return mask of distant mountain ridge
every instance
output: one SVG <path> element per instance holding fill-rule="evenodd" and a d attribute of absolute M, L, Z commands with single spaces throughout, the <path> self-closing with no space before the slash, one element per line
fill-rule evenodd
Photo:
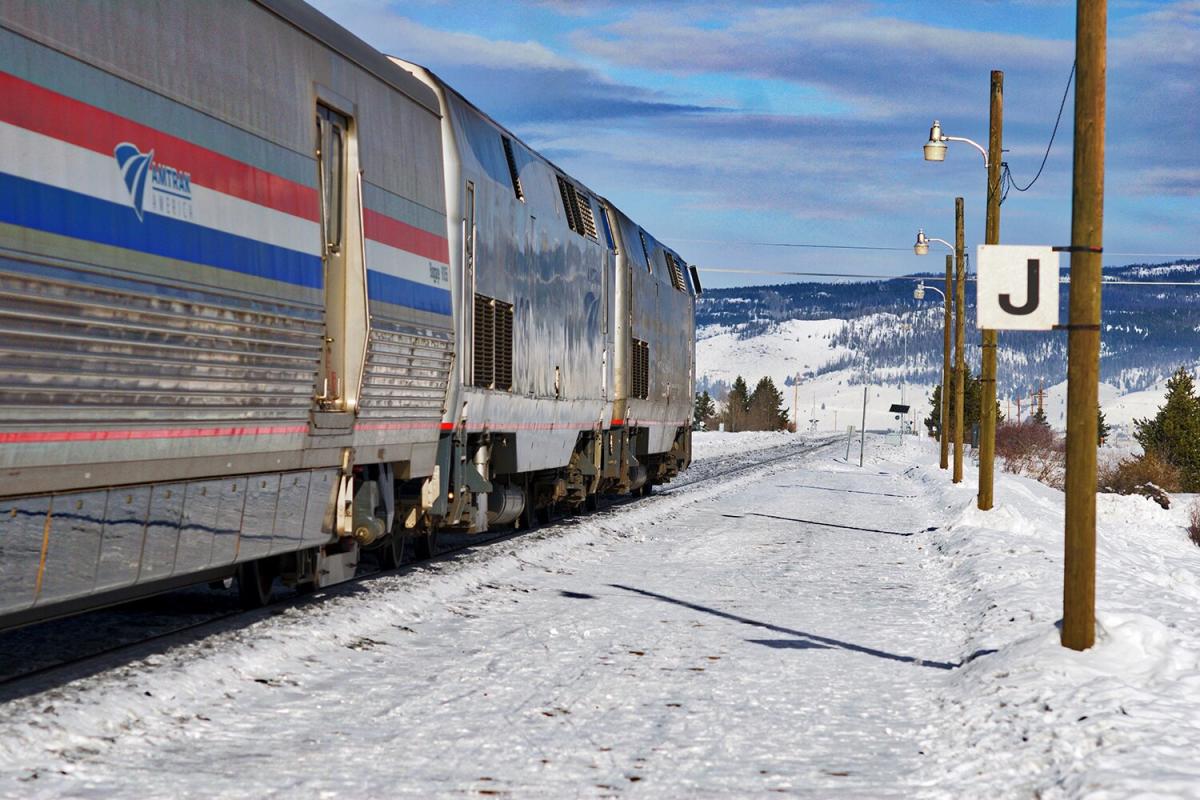
<path fill-rule="evenodd" d="M 727 333 L 742 341 L 778 332 L 791 320 L 842 320 L 841 324 L 822 327 L 827 358 L 814 353 L 812 344 L 803 347 L 808 370 L 795 369 L 791 374 L 815 376 L 846 370 L 849 382 L 930 385 L 941 381 L 942 299 L 931 291 L 919 302 L 912 297 L 916 277 L 941 290 L 944 276 L 931 274 L 893 280 L 837 283 L 807 283 L 708 290 L 696 303 L 699 346 L 698 387 L 720 389 L 721 380 L 707 377 L 716 353 L 706 353 L 704 339 Z M 1145 389 L 1166 378 L 1179 365 L 1191 366 L 1200 361 L 1200 258 L 1156 264 L 1135 264 L 1105 269 L 1102 308 L 1101 380 L 1125 394 Z M 998 354 L 998 391 L 1001 397 L 1019 395 L 1032 387 L 1057 384 L 1065 380 L 1067 336 L 1063 331 L 1046 332 L 1001 332 Z M 980 359 L 979 332 L 975 325 L 975 284 L 967 282 L 966 359 L 975 371 Z M 1068 286 L 1063 283 L 1060 298 L 1061 320 L 1066 322 Z M 1162 281 L 1196 282 L 1195 286 L 1155 286 Z M 746 380 L 758 376 L 752 364 L 745 364 Z"/>

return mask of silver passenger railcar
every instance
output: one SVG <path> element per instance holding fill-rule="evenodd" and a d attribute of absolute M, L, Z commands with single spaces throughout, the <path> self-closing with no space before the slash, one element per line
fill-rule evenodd
<path fill-rule="evenodd" d="M 694 292 L 679 257 L 419 68 L 393 63 L 298 0 L 96 2 L 7 0 L 0 13 L 0 475 L 0 628 L 190 583 L 234 577 L 247 604 L 264 603 L 276 578 L 297 586 L 319 586 L 353 575 L 363 548 L 377 548 L 384 565 L 397 564 L 407 537 L 429 548 L 438 529 L 481 530 L 549 514 L 551 507 L 591 505 L 600 491 L 631 491 L 667 480 L 689 461 Z"/>
<path fill-rule="evenodd" d="M 317 581 L 316 555 L 329 579 L 352 569 L 356 553 L 337 545 L 358 453 L 400 475 L 431 473 L 453 349 L 437 103 L 428 88 L 300 2 L 45 3 L 8 1 L 0 19 L 0 332 L 0 615 L 9 623 L 178 583 L 228 576 L 242 563 L 245 588 L 266 587 L 280 569 L 299 582 Z"/>

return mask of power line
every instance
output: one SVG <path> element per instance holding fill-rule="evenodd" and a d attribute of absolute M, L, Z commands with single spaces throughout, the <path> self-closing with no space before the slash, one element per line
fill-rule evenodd
<path fill-rule="evenodd" d="M 912 281 L 916 282 L 938 280 L 943 276 L 932 273 L 925 275 L 891 275 L 868 273 L 838 273 L 803 271 L 761 270 L 738 268 L 697 267 L 698 271 L 705 273 L 747 274 L 768 276 L 801 277 L 820 277 L 896 281 Z M 1150 287 L 1163 286 L 1200 287 L 1200 281 L 1145 281 L 1110 279 L 1102 279 L 1102 286 L 1139 286 Z M 1059 283 L 1063 285 L 1069 285 L 1069 276 L 1060 276 Z M 965 279 L 971 282 L 976 281 L 976 275 L 968 274 Z"/>
<path fill-rule="evenodd" d="M 1036 174 L 1030 182 L 1023 187 L 1017 184 L 1007 162 L 1002 162 L 1002 181 L 1004 185 L 1001 198 L 1002 203 L 1010 188 L 1014 188 L 1019 192 L 1024 192 L 1030 189 L 1036 182 L 1042 173 L 1046 164 L 1054 142 L 1061 120 L 1069 90 L 1075 74 L 1076 64 L 1073 62 L 1052 132 L 1044 155 Z"/>
<path fill-rule="evenodd" d="M 897 247 L 857 245 L 841 245 L 795 242 L 767 242 L 675 237 L 670 237 L 668 241 L 675 242 L 718 244 L 732 246 L 760 247 L 807 248 L 868 251 L 911 252 L 912 246 Z M 1185 253 L 1118 252 L 1104 252 L 1105 256 L 1180 258 L 1200 258 L 1200 247 L 1196 251 Z"/>
<path fill-rule="evenodd" d="M 670 242 L 681 242 L 719 244 L 738 246 L 750 246 L 847 250 L 872 251 L 911 251 L 912 247 L 867 246 L 863 245 L 840 245 L 815 243 L 783 242 L 734 241 L 715 239 L 704 239 L 671 237 Z"/>

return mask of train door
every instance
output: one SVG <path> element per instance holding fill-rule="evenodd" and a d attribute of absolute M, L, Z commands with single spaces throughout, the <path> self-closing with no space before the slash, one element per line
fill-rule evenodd
<path fill-rule="evenodd" d="M 351 412 L 357 407 L 366 355 L 369 324 L 361 176 L 358 169 L 358 150 L 352 117 L 321 102 L 317 105 L 316 124 L 318 142 L 317 151 L 325 295 L 325 336 L 317 398 L 320 411 Z"/>
<path fill-rule="evenodd" d="M 346 256 L 345 236 L 346 208 L 346 143 L 349 121 L 346 116 L 324 105 L 317 105 L 317 120 L 320 203 L 321 208 L 322 250 L 326 299 L 326 328 L 322 361 L 321 386 L 318 396 L 322 409 L 341 410 L 343 406 L 345 367 L 340 339 L 344 328 L 344 279 Z"/>

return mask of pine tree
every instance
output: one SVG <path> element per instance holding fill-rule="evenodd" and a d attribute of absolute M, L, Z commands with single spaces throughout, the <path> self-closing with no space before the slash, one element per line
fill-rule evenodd
<path fill-rule="evenodd" d="M 1107 423 L 1102 409 L 1098 407 L 1097 411 L 1098 417 L 1098 424 L 1097 428 L 1098 438 L 1098 446 L 1103 445 L 1108 437 L 1111 433 L 1111 428 Z"/>
<path fill-rule="evenodd" d="M 745 429 L 747 417 L 749 412 L 749 392 L 746 382 L 739 374 L 728 394 L 726 405 L 725 418 L 726 426 L 729 431 L 737 431 Z"/>
<path fill-rule="evenodd" d="M 1167 391 L 1164 404 L 1153 419 L 1134 419 L 1135 437 L 1146 453 L 1151 453 L 1179 469 L 1182 474 L 1183 491 L 1194 492 L 1200 489 L 1200 403 L 1195 394 L 1194 382 L 1189 372 L 1181 366 L 1167 382 Z"/>
<path fill-rule="evenodd" d="M 935 385 L 930 396 L 930 415 L 924 419 L 923 423 L 929 432 L 931 436 L 939 441 L 942 433 L 941 428 L 941 419 L 942 387 L 940 383 Z M 954 421 L 951 413 L 950 423 Z"/>
<path fill-rule="evenodd" d="M 707 390 L 702 393 L 695 394 L 694 415 L 694 426 L 698 428 L 707 427 L 709 421 L 715 416 L 716 412 L 715 406 Z"/>
<path fill-rule="evenodd" d="M 1048 420 L 1043 408 L 1039 407 L 1030 417 L 1030 424 L 1035 424 L 1040 425 L 1046 428 L 1050 427 Z"/>
<path fill-rule="evenodd" d="M 770 377 L 763 377 L 759 381 L 749 399 L 749 424 L 746 429 L 759 430 L 781 430 L 786 429 L 788 422 L 788 412 L 783 407 L 783 395 L 777 388 Z"/>
<path fill-rule="evenodd" d="M 982 383 L 980 378 L 972 375 L 968 366 L 964 376 L 964 417 L 965 441 L 970 441 L 972 433 L 981 420 L 982 397 Z M 930 399 L 932 409 L 929 417 L 923 423 L 932 431 L 937 430 L 940 424 L 941 384 L 934 386 Z M 956 402 L 953 390 L 954 383 L 952 377 L 949 410 L 947 435 L 953 438 L 954 432 Z M 1004 418 L 996 402 L 996 424 L 1003 422 Z"/>

